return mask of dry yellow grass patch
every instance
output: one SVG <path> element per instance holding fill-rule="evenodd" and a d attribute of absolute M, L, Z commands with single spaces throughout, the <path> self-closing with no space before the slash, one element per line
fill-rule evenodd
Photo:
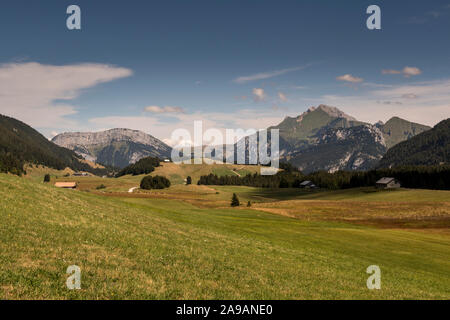
<path fill-rule="evenodd" d="M 309 200 L 290 200 L 268 203 L 257 203 L 251 208 L 263 211 L 294 218 L 305 220 L 321 220 L 342 221 L 362 224 L 366 224 L 389 228 L 394 227 L 417 228 L 433 228 L 446 229 L 450 228 L 450 202 L 379 202 L 347 201 Z"/>

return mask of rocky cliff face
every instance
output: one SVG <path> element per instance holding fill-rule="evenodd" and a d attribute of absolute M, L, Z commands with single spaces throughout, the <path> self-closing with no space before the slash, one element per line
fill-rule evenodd
<path fill-rule="evenodd" d="M 324 170 L 330 172 L 335 172 L 341 170 L 366 170 L 374 167 L 386 152 L 386 142 L 380 129 L 375 126 L 369 125 L 364 125 L 360 126 L 347 128 L 328 129 L 319 133 L 318 140 L 316 144 L 308 148 L 298 151 L 291 152 L 290 162 L 298 167 L 306 173 L 320 170 Z"/>
<path fill-rule="evenodd" d="M 124 167 L 141 159 L 149 156 L 161 158 L 170 158 L 171 148 L 160 140 L 152 136 L 141 131 L 126 129 L 112 129 L 107 131 L 97 132 L 83 132 L 65 133 L 55 136 L 52 140 L 54 143 L 74 151 L 85 158 L 85 159 L 108 165 L 119 167 Z"/>

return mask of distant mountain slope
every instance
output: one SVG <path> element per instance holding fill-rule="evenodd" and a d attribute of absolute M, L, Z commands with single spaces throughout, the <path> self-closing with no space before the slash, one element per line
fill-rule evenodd
<path fill-rule="evenodd" d="M 329 129 L 324 132 L 317 144 L 308 148 L 297 152 L 293 152 L 289 162 L 296 166 L 305 173 L 310 173 L 315 171 L 324 170 L 330 172 L 334 172 L 340 170 L 365 170 L 373 168 L 378 162 L 386 151 L 386 147 L 383 136 L 380 130 L 374 126 L 370 125 L 364 125 L 360 126 L 348 128 Z"/>
<path fill-rule="evenodd" d="M 61 170 L 69 167 L 76 171 L 88 171 L 94 173 L 106 173 L 105 169 L 94 169 L 88 164 L 80 161 L 82 158 L 72 151 L 52 143 L 37 131 L 21 121 L 6 116 L 0 115 L 0 171 L 18 173 L 22 173 L 24 162 L 34 163 Z"/>
<path fill-rule="evenodd" d="M 134 163 L 143 158 L 148 157 L 156 157 L 162 159 L 171 157 L 171 148 L 163 142 L 152 136 L 140 131 L 128 129 L 112 129 L 107 131 L 97 132 L 84 132 L 65 133 L 55 136 L 52 140 L 54 143 L 72 150 L 86 159 L 104 164 L 122 168 Z"/>
<path fill-rule="evenodd" d="M 389 149 L 380 162 L 379 167 L 385 168 L 408 165 L 429 165 L 450 164 L 450 118 L 439 123 L 432 129 L 422 133 Z"/>
<path fill-rule="evenodd" d="M 431 129 L 431 127 L 407 121 L 397 117 L 393 117 L 387 122 L 383 125 L 379 124 L 377 125 L 381 130 L 385 139 L 386 145 L 388 149 L 401 142 L 409 139 L 421 133 Z"/>

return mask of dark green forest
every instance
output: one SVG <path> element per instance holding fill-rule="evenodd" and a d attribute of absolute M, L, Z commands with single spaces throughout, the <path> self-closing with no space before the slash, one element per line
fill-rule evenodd
<path fill-rule="evenodd" d="M 15 119 L 6 116 L 0 115 L 0 172 L 8 172 L 20 175 L 24 173 L 24 163 L 37 164 L 60 170 L 69 167 L 76 171 L 86 171 L 98 175 L 103 175 L 107 174 L 108 169 L 95 169 L 85 163 L 80 162 L 81 157 L 74 152 L 65 148 L 58 146 L 51 142 L 38 132 L 24 123 Z"/>
<path fill-rule="evenodd" d="M 140 187 L 142 189 L 148 190 L 155 189 L 162 189 L 170 187 L 171 183 L 168 179 L 162 176 L 146 176 L 141 180 Z"/>
<path fill-rule="evenodd" d="M 198 182 L 199 185 L 227 185 L 248 186 L 266 188 L 299 188 L 301 183 L 306 180 L 312 181 L 317 187 L 328 189 L 341 189 L 361 187 L 375 186 L 376 181 L 383 177 L 393 177 L 399 180 L 404 188 L 410 188 L 436 189 L 445 190 L 450 190 L 450 166 L 407 166 L 390 169 L 382 169 L 366 171 L 340 171 L 333 173 L 329 173 L 325 171 L 320 171 L 306 175 L 296 170 L 285 170 L 280 172 L 273 176 L 263 176 L 258 174 L 248 175 L 244 177 L 232 176 L 219 176 L 212 174 L 205 176 L 201 176 Z"/>
<path fill-rule="evenodd" d="M 126 167 L 120 171 L 116 175 L 116 177 L 119 177 L 130 174 L 133 175 L 148 174 L 154 171 L 156 167 L 160 166 L 160 159 L 152 157 L 147 157 L 138 161 L 134 164 L 132 164 Z"/>

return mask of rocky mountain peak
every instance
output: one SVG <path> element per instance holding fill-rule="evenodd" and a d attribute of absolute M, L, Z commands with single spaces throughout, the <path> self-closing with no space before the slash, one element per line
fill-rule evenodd
<path fill-rule="evenodd" d="M 99 162 L 104 164 L 122 167 L 126 166 L 148 156 L 163 158 L 170 157 L 171 148 L 160 140 L 144 132 L 136 130 L 121 128 L 117 128 L 99 132 L 73 132 L 59 134 L 52 139 L 53 143 L 72 150 L 86 159 Z"/>
<path fill-rule="evenodd" d="M 149 144 L 154 144 L 158 145 L 162 143 L 161 141 L 152 136 L 141 131 L 122 128 L 117 128 L 99 132 L 72 132 L 59 134 L 52 139 L 53 142 L 59 145 L 70 148 L 74 145 L 82 145 L 87 146 L 99 144 L 107 144 L 114 141 L 118 142 L 123 141 L 132 141 L 136 143 Z"/>
<path fill-rule="evenodd" d="M 356 118 L 353 117 L 345 113 L 339 109 L 335 107 L 321 104 L 322 105 L 319 105 L 317 109 L 323 111 L 332 117 L 340 118 L 344 118 L 350 121 L 357 121 Z"/>
<path fill-rule="evenodd" d="M 324 112 L 330 116 L 330 117 L 337 118 L 343 118 L 349 121 L 357 121 L 357 119 L 347 114 L 336 107 L 320 104 L 319 106 L 315 107 L 313 106 L 307 109 L 308 110 L 297 117 L 297 122 L 301 122 L 304 118 L 307 115 L 314 112 L 320 111 Z"/>

